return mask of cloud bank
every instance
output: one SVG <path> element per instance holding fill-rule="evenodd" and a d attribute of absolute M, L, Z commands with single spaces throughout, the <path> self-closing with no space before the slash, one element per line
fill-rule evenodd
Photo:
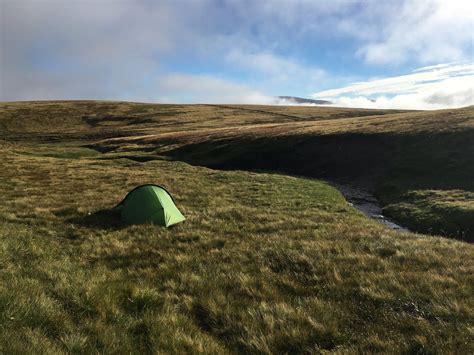
<path fill-rule="evenodd" d="M 270 96 L 265 95 L 258 91 L 246 85 L 232 82 L 211 76 L 199 75 L 170 74 L 161 78 L 157 84 L 157 89 L 161 92 L 165 93 L 170 96 L 161 96 L 160 102 L 172 102 L 174 96 L 185 94 L 184 101 L 194 103 L 211 103 L 224 104 L 228 103 L 241 104 L 276 104 L 276 99 Z"/>
<path fill-rule="evenodd" d="M 416 69 L 411 74 L 354 83 L 344 87 L 317 92 L 311 95 L 315 98 L 329 99 L 337 105 L 352 107 L 383 108 L 432 109 L 438 109 L 474 105 L 474 64 L 440 64 Z"/>
<path fill-rule="evenodd" d="M 341 88 L 322 91 L 311 94 L 315 98 L 332 100 L 336 105 L 352 107 L 383 108 L 432 109 L 439 109 L 474 105 L 474 64 L 440 64 L 416 69 L 411 74 L 354 83 Z"/>

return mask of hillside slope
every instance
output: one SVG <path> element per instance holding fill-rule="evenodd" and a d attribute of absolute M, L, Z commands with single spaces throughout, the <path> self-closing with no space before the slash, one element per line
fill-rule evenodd
<path fill-rule="evenodd" d="M 474 109 L 464 109 L 432 112 L 412 113 L 322 121 L 248 127 L 237 131 L 219 132 L 209 132 L 203 137 L 198 134 L 188 135 L 183 145 L 166 153 L 176 158 L 213 167 L 233 169 L 255 169 L 272 170 L 312 177 L 320 177 L 352 184 L 373 190 L 384 206 L 384 213 L 413 230 L 452 236 L 463 240 L 474 241 Z M 151 136 L 143 139 L 150 145 Z"/>
<path fill-rule="evenodd" d="M 87 139 L 93 143 L 89 146 L 104 152 L 127 152 L 140 160 L 156 159 L 163 155 L 212 168 L 271 170 L 340 182 L 373 192 L 379 199 L 386 215 L 412 230 L 430 234 L 439 234 L 469 241 L 474 241 L 474 108 L 422 112 L 404 111 L 348 109 L 319 107 L 192 105 L 163 105 L 83 101 L 61 102 L 5 103 L 0 109 L 1 116 L 0 125 L 5 136 L 16 139 L 37 137 L 45 141 Z"/>
<path fill-rule="evenodd" d="M 457 110 L 432 113 L 273 107 L 168 106 L 106 102 L 1 103 L 0 107 L 0 194 L 0 353 L 320 353 L 324 352 L 473 353 L 472 328 L 474 321 L 474 245 L 446 238 L 393 231 L 368 218 L 350 206 L 335 188 L 322 181 L 273 173 L 216 170 L 176 161 L 173 157 L 203 165 L 259 169 L 283 167 L 289 171 L 302 162 L 309 172 L 324 166 L 328 177 L 354 158 L 372 153 L 364 170 L 355 165 L 341 178 L 368 181 L 362 171 L 373 168 L 373 177 L 403 185 L 411 169 L 393 178 L 375 157 L 387 141 L 389 154 L 397 139 L 408 139 L 401 148 L 414 152 L 410 135 L 425 137 L 418 148 L 423 152 L 432 132 L 470 138 L 473 111 Z M 170 229 L 144 225 L 124 226 L 112 209 L 135 185 L 157 182 L 170 191 L 187 220 Z M 449 175 L 444 175 L 447 185 L 457 183 L 456 191 L 437 188 L 450 196 L 449 205 L 469 202 L 470 184 L 463 180 L 455 158 Z M 467 140 L 462 150 L 446 143 L 437 153 L 467 153 L 472 140 Z M 367 130 L 376 130 L 374 145 L 361 152 L 354 148 L 367 141 Z M 431 154 L 412 157 L 417 163 Z M 338 145 L 331 140 L 349 137 Z M 470 155 L 457 157 L 469 163 Z M 386 133 L 392 128 L 401 134 Z M 440 202 L 439 195 L 429 197 Z"/>
<path fill-rule="evenodd" d="M 430 234 L 440 234 L 468 241 L 474 241 L 474 111 L 472 107 L 463 109 L 422 112 L 395 112 L 389 111 L 294 107 L 218 106 L 183 106 L 185 113 L 164 109 L 163 117 L 156 121 L 151 113 L 149 126 L 143 131 L 140 124 L 133 131 L 119 132 L 123 137 L 103 140 L 90 146 L 103 152 L 126 152 L 137 159 L 148 160 L 165 155 L 192 163 L 215 168 L 270 170 L 311 177 L 317 177 L 350 184 L 373 191 L 382 203 L 385 214 L 413 230 Z M 105 120 L 100 128 L 112 127 Z"/>

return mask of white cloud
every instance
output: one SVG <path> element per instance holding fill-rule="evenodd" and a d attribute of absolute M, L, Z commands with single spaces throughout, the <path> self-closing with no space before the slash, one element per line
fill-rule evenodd
<path fill-rule="evenodd" d="M 271 105 L 298 106 L 321 106 L 313 103 L 299 103 L 289 98 L 284 98 L 267 95 L 252 86 L 208 75 L 191 75 L 187 74 L 173 73 L 160 78 L 156 82 L 155 91 L 157 94 L 153 101 L 164 103 L 198 103 L 221 104 L 248 104 Z"/>
<path fill-rule="evenodd" d="M 156 100 L 160 102 L 178 102 L 181 100 L 188 103 L 231 103 L 236 104 L 240 103 L 253 104 L 271 104 L 275 103 L 275 99 L 245 85 L 206 75 L 198 75 L 170 74 L 158 80 L 157 87 L 157 91 L 162 94 Z"/>
<path fill-rule="evenodd" d="M 413 72 L 418 72 L 431 70 L 444 68 L 449 67 L 457 63 L 442 63 L 440 64 L 432 65 L 419 68 L 414 70 Z"/>
<path fill-rule="evenodd" d="M 364 58 L 368 63 L 381 64 L 396 64 L 414 60 L 420 63 L 431 63 L 437 61 L 455 61 L 472 59 L 473 39 L 474 7 L 471 0 L 407 0 L 392 8 L 390 12 L 383 15 L 383 22 L 373 29 L 368 42 L 359 49 L 358 54 Z"/>
<path fill-rule="evenodd" d="M 160 62 L 154 54 L 170 52 L 176 47 L 174 41 L 167 36 L 167 31 L 179 30 L 173 19 L 177 17 L 177 9 L 164 5 L 157 9 L 149 9 L 144 6 L 137 6 L 129 1 L 107 1 L 94 3 L 81 1 L 26 1 L 18 0 L 1 2 L 0 17 L 0 54 L 1 60 L 0 75 L 1 79 L 0 100 L 51 99 L 74 99 L 89 98 L 120 99 L 134 97 L 147 98 L 146 78 L 159 68 Z"/>
<path fill-rule="evenodd" d="M 312 97 L 328 99 L 341 106 L 377 108 L 435 109 L 466 106 L 474 104 L 474 64 L 441 64 L 417 69 L 411 74 L 356 83 L 340 88 L 313 93 Z"/>
<path fill-rule="evenodd" d="M 432 84 L 433 81 L 439 81 L 448 79 L 452 77 L 474 74 L 474 64 L 450 64 L 452 65 L 443 64 L 441 68 L 439 65 L 429 67 L 421 68 L 414 71 L 414 73 L 400 76 L 379 79 L 363 82 L 358 82 L 342 88 L 323 91 L 313 94 L 314 97 L 330 97 L 343 94 L 354 93 L 366 95 L 385 93 L 404 93 L 415 92 L 421 87 Z"/>
<path fill-rule="evenodd" d="M 233 48 L 227 53 L 226 60 L 236 66 L 245 68 L 249 70 L 269 75 L 275 81 L 283 81 L 291 79 L 296 81 L 300 81 L 304 78 L 308 80 L 317 80 L 322 78 L 326 74 L 324 70 L 306 65 L 295 59 L 290 57 L 283 57 L 267 51 L 252 51 L 239 48 Z"/>
<path fill-rule="evenodd" d="M 271 43 L 277 43 L 273 38 L 282 38 L 279 23 L 290 31 L 301 12 L 300 5 L 291 3 L 279 7 L 270 1 L 244 3 L 229 1 L 218 7 L 212 0 L 204 0 L 197 2 L 106 0 L 96 2 L 51 0 L 47 1 L 5 0 L 0 3 L 0 62 L 0 100 L 43 99 L 71 99 L 90 98 L 150 100 L 154 95 L 154 86 L 150 84 L 151 78 L 169 74 L 163 63 L 172 58 L 195 60 L 206 68 L 201 72 L 208 77 L 215 75 L 213 67 L 221 67 L 221 73 L 232 71 L 246 78 L 249 86 L 254 86 L 256 91 L 281 91 L 274 94 L 289 94 L 300 87 L 309 91 L 312 80 L 320 78 L 322 70 L 314 69 L 294 58 L 275 54 Z M 259 35 L 252 34 L 251 28 L 260 25 Z M 187 70 L 185 61 L 181 65 L 184 75 Z"/>

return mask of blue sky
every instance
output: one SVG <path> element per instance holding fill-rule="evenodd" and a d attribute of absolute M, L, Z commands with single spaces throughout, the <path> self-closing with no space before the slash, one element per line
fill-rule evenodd
<path fill-rule="evenodd" d="M 473 7 L 468 0 L 404 0 L 397 1 L 355 0 L 310 1 L 282 0 L 156 0 L 0 0 L 0 100 L 95 99 L 188 103 L 228 103 L 285 104 L 274 97 L 281 95 L 328 99 L 340 106 L 432 109 L 474 105 Z"/>

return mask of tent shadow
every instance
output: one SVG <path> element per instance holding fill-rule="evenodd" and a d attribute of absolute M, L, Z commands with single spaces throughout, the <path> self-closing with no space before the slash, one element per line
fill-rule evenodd
<path fill-rule="evenodd" d="M 121 219 L 121 215 L 120 210 L 114 209 L 103 209 L 97 211 L 93 213 L 68 219 L 69 224 L 70 223 L 79 225 L 83 227 L 90 228 L 112 230 L 120 229 L 126 226 Z"/>

